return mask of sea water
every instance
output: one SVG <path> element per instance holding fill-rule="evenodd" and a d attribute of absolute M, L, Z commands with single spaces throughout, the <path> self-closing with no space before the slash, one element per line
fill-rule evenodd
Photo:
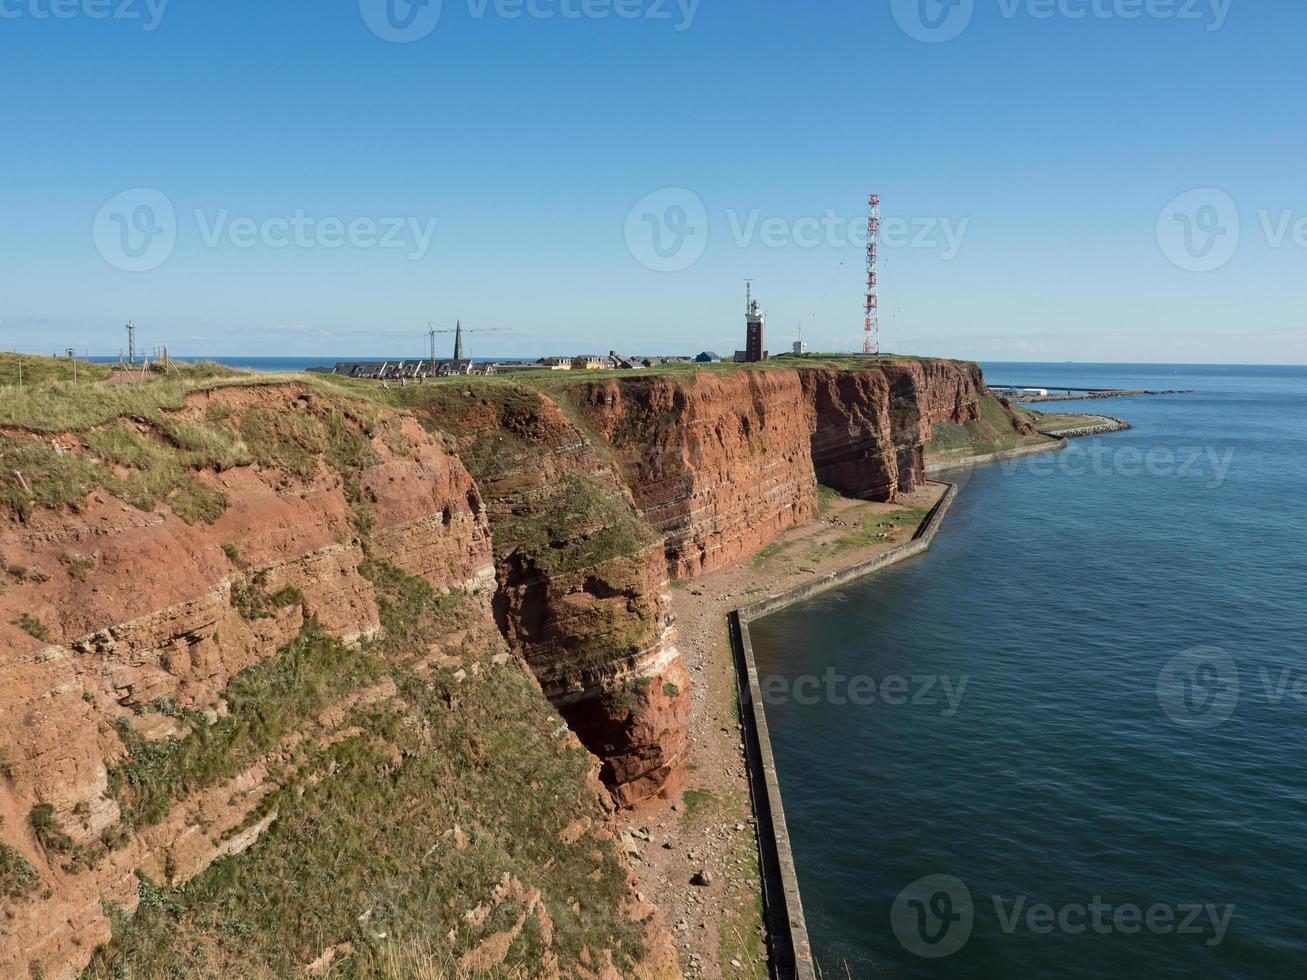
<path fill-rule="evenodd" d="M 760 674 L 771 684 L 767 714 L 812 944 L 827 977 L 1108 978 L 1307 977 L 1307 369 L 1122 365 L 985 365 L 991 381 L 1026 386 L 1194 389 L 1194 394 L 1045 404 L 1043 410 L 1111 413 L 1135 424 L 1132 431 L 1072 442 L 1062 453 L 988 466 L 957 478 L 962 489 L 930 553 L 757 622 L 751 628 Z"/>

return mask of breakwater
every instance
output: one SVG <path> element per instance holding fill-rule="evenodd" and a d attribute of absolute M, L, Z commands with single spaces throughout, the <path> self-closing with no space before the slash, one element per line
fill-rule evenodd
<path fill-rule="evenodd" d="M 1110 433 L 1129 430 L 1134 427 L 1129 423 L 1121 419 L 1109 416 L 1102 416 L 1102 423 L 1085 426 L 1061 428 L 1053 427 L 1040 429 L 1041 434 L 1064 440 L 1076 438 L 1081 438 Z"/>

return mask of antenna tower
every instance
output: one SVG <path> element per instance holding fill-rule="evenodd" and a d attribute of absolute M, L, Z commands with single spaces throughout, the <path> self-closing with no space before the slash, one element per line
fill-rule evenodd
<path fill-rule="evenodd" d="M 865 309 L 864 342 L 863 354 L 880 354 L 877 265 L 880 224 L 880 197 L 873 193 L 869 200 L 867 259 L 867 287 Z"/>

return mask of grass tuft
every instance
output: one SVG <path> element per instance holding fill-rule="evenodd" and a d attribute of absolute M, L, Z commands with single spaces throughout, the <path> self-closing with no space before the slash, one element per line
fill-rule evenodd
<path fill-rule="evenodd" d="M 38 877 L 33 867 L 17 850 L 6 843 L 0 842 L 0 899 L 19 900 L 26 898 L 33 890 L 37 882 Z"/>
<path fill-rule="evenodd" d="M 53 641 L 51 633 L 40 619 L 27 613 L 23 613 L 12 623 L 40 641 L 48 643 Z"/>
<path fill-rule="evenodd" d="M 60 854 L 72 854 L 76 847 L 74 841 L 63 829 L 58 819 L 53 805 L 45 802 L 34 805 L 29 814 L 29 822 L 40 844 L 49 851 Z"/>

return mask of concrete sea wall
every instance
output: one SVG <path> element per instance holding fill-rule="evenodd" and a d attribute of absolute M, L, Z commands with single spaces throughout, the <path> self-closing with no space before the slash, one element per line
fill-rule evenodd
<path fill-rule="evenodd" d="M 757 824 L 762 870 L 764 912 L 771 946 L 773 974 L 779 980 L 816 980 L 816 972 L 786 820 L 749 628 L 750 622 L 757 619 L 920 554 L 929 549 L 958 491 L 956 484 L 945 484 L 947 489 L 910 542 L 868 560 L 819 577 L 789 590 L 768 597 L 729 613 L 728 622 L 737 671 L 737 684 L 750 788 Z"/>

